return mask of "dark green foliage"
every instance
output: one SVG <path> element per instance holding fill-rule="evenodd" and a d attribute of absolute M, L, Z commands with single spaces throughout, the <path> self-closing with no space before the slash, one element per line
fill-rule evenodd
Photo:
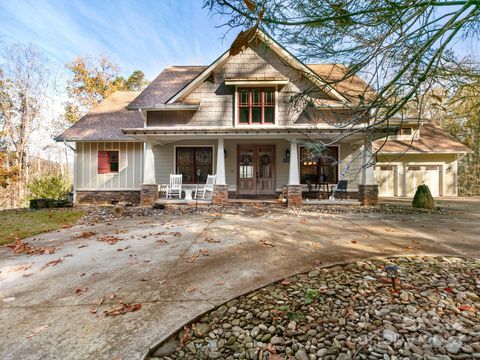
<path fill-rule="evenodd" d="M 412 202 L 412 206 L 415 208 L 433 209 L 435 205 L 434 204 L 434 200 L 429 189 L 427 185 L 420 185 L 417 189 Z"/>

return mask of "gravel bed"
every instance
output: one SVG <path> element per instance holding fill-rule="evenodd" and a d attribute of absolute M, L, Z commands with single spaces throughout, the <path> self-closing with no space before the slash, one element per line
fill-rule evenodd
<path fill-rule="evenodd" d="M 216 308 L 174 335 L 155 350 L 150 360 L 191 359 L 294 359 L 298 360 L 329 359 L 345 360 L 350 359 L 430 359 L 480 359 L 480 320 L 478 312 L 480 308 L 480 260 L 465 258 L 425 257 L 398 258 L 361 261 L 348 265 L 313 270 L 307 274 L 300 274 L 240 297 Z M 400 268 L 395 291 L 386 275 L 385 266 L 394 264 Z"/>

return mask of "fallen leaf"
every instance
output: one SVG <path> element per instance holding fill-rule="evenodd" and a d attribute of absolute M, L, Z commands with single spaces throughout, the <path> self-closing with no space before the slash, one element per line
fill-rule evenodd
<path fill-rule="evenodd" d="M 34 275 L 33 273 L 28 273 L 21 275 L 24 277 L 28 277 Z"/>
<path fill-rule="evenodd" d="M 224 281 L 219 281 L 215 284 L 218 285 L 224 285 Z"/>
<path fill-rule="evenodd" d="M 351 243 L 356 244 L 359 242 L 356 240 L 351 240 Z"/>
<path fill-rule="evenodd" d="M 457 308 L 461 311 L 465 311 L 474 312 L 476 311 L 475 307 L 474 307 L 470 305 L 462 305 Z"/>
<path fill-rule="evenodd" d="M 209 256 L 209 252 L 208 249 L 200 249 L 199 251 L 199 255 L 200 254 L 203 256 Z"/>
<path fill-rule="evenodd" d="M 195 288 L 187 288 L 186 291 L 187 292 L 189 293 L 194 291 L 197 289 Z"/>
<path fill-rule="evenodd" d="M 261 242 L 264 246 L 269 247 L 274 247 L 274 244 L 266 240 L 260 240 L 260 244 Z"/>
<path fill-rule="evenodd" d="M 290 285 L 291 283 L 292 282 L 287 279 L 283 279 L 280 283 L 282 285 Z"/>
<path fill-rule="evenodd" d="M 82 245 L 78 246 L 78 248 L 83 248 L 89 246 L 87 245 Z"/>
<path fill-rule="evenodd" d="M 123 239 L 113 236 L 104 236 L 96 239 L 100 242 L 105 242 L 111 245 L 112 245 L 118 242 L 119 241 L 123 240 Z"/>
<path fill-rule="evenodd" d="M 99 311 L 98 310 L 97 308 L 92 308 L 90 311 L 90 313 L 95 314 Z"/>
<path fill-rule="evenodd" d="M 212 238 L 207 238 L 203 240 L 208 243 L 218 243 L 222 242 L 220 240 L 216 240 Z"/>
<path fill-rule="evenodd" d="M 25 253 L 29 255 L 54 254 L 56 249 L 55 248 L 51 248 L 33 247 L 29 245 L 28 244 L 28 243 L 20 239 L 16 239 L 14 243 L 6 245 L 6 247 L 10 248 L 16 254 Z"/>
<path fill-rule="evenodd" d="M 64 257 L 71 257 L 74 255 L 72 254 L 68 254 L 64 255 Z"/>
<path fill-rule="evenodd" d="M 141 303 L 120 303 L 120 306 L 114 308 L 109 310 L 104 310 L 103 312 L 104 316 L 114 316 L 126 314 L 128 312 L 132 312 L 140 310 L 142 306 Z"/>
<path fill-rule="evenodd" d="M 73 237 L 75 239 L 86 239 L 91 237 L 96 236 L 97 233 L 93 231 L 86 231 L 78 234 Z"/>
<path fill-rule="evenodd" d="M 87 291 L 88 289 L 88 287 L 84 288 L 77 288 L 76 287 L 75 294 L 79 295 Z"/>
<path fill-rule="evenodd" d="M 98 306 L 101 306 L 105 300 L 105 297 L 102 297 L 98 303 Z"/>
<path fill-rule="evenodd" d="M 58 259 L 47 262 L 46 264 L 42 266 L 40 270 L 41 270 L 41 271 L 50 266 L 55 266 L 60 263 L 62 263 L 64 261 L 63 258 L 58 258 Z"/>

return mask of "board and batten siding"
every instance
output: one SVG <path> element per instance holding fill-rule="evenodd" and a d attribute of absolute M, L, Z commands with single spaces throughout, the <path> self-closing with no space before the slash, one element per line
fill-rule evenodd
<path fill-rule="evenodd" d="M 144 144 L 141 142 L 76 142 L 76 158 L 77 162 L 76 171 L 76 191 L 89 190 L 139 190 L 142 181 L 143 173 L 143 152 Z M 98 151 L 107 151 L 109 150 L 115 150 L 119 151 L 119 171 L 116 173 L 98 174 Z"/>

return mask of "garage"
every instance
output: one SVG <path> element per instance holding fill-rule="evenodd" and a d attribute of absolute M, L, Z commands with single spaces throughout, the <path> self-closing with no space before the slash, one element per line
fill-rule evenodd
<path fill-rule="evenodd" d="M 433 196 L 440 196 L 440 165 L 408 165 L 406 168 L 406 180 L 407 196 L 414 196 L 416 190 L 418 186 L 424 184 L 428 186 Z"/>
<path fill-rule="evenodd" d="M 397 196 L 396 191 L 397 167 L 392 165 L 379 165 L 375 167 L 375 171 L 376 181 L 379 186 L 379 196 L 387 197 L 390 196 Z"/>

